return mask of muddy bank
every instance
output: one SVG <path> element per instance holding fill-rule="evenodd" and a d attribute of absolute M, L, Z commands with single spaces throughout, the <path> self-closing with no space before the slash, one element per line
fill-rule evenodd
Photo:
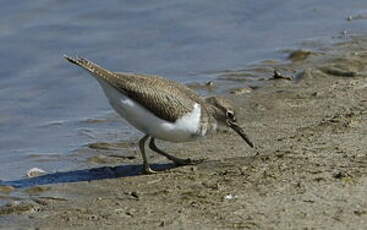
<path fill-rule="evenodd" d="M 276 68 L 280 74 L 292 77 L 271 80 L 263 87 L 228 89 L 228 95 L 239 107 L 239 119 L 257 148 L 251 150 L 235 133 L 224 130 L 214 136 L 197 142 L 181 144 L 158 143 L 176 156 L 208 159 L 199 165 L 175 168 L 162 157 L 152 155 L 153 166 L 164 171 L 156 175 L 139 175 L 141 159 L 132 143 L 120 144 L 99 143 L 81 151 L 81 155 L 92 153 L 89 160 L 97 166 L 91 170 L 79 169 L 11 182 L 2 182 L 0 189 L 0 199 L 4 201 L 0 209 L 0 227 L 8 229 L 30 228 L 47 229 L 53 228 L 64 229 L 71 228 L 100 229 L 116 228 L 123 229 L 316 229 L 364 229 L 367 221 L 367 151 L 367 119 L 367 38 L 359 37 L 351 41 L 339 44 L 322 52 L 300 52 L 301 58 L 292 57 L 287 63 L 264 62 L 259 71 L 255 69 L 228 73 L 221 78 L 239 78 L 251 74 L 266 79 Z M 99 166 L 106 163 L 120 166 L 106 167 Z"/>

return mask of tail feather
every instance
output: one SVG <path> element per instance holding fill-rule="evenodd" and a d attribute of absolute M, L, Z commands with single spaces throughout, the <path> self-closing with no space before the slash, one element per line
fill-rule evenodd
<path fill-rule="evenodd" d="M 66 55 L 64 55 L 64 58 L 71 63 L 72 63 L 85 69 L 94 75 L 105 79 L 110 78 L 110 77 L 115 75 L 114 73 L 92 62 L 85 58 L 81 57 L 70 57 Z"/>
<path fill-rule="evenodd" d="M 70 57 L 66 55 L 64 55 L 64 58 L 68 61 L 85 69 L 91 72 L 95 72 L 98 69 L 103 69 L 102 67 L 82 57 Z"/>

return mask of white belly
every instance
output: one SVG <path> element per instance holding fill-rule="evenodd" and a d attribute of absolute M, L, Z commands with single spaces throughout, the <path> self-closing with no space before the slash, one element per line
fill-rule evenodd
<path fill-rule="evenodd" d="M 102 87 L 110 103 L 116 112 L 133 126 L 142 132 L 150 135 L 159 139 L 174 142 L 182 142 L 191 141 L 200 136 L 205 135 L 200 133 L 200 126 L 201 108 L 200 104 L 195 104 L 193 111 L 185 115 L 173 123 L 159 118 L 138 103 L 126 96 L 122 94 L 102 80 L 97 79 Z"/>

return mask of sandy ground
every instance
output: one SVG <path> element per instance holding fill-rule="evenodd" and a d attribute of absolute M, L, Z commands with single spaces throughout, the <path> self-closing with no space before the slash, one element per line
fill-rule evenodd
<path fill-rule="evenodd" d="M 258 66 L 257 71 L 251 73 L 260 76 L 270 74 L 260 71 L 277 68 L 281 74 L 294 75 L 294 80 L 281 79 L 269 81 L 265 86 L 258 89 L 237 89 L 228 95 L 239 107 L 239 119 L 257 148 L 252 150 L 235 133 L 225 130 L 212 137 L 188 144 L 157 143 L 163 148 L 180 157 L 208 158 L 199 165 L 175 168 L 163 158 L 152 154 L 153 167 L 163 169 L 157 175 L 140 175 L 141 160 L 133 143 L 96 143 L 80 154 L 87 154 L 92 151 L 90 160 L 98 165 L 93 170 L 79 170 L 53 174 L 17 181 L 23 186 L 0 186 L 0 198 L 9 202 L 0 208 L 0 228 L 5 229 L 240 229 L 365 229 L 367 225 L 367 77 L 367 38 L 359 37 L 321 52 L 306 52 L 292 53 L 290 62 L 279 64 L 270 61 Z M 229 73 L 222 77 L 240 81 L 245 72 Z M 116 167 L 99 167 L 98 163 L 117 165 Z"/>

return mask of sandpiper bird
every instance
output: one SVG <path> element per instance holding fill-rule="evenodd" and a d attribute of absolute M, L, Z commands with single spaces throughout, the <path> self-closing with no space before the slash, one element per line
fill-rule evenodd
<path fill-rule="evenodd" d="M 149 145 L 150 149 L 164 156 L 178 165 L 184 165 L 196 163 L 189 158 L 185 159 L 178 158 L 163 151 L 158 148 L 155 143 L 155 138 L 172 142 L 187 142 L 205 136 L 216 129 L 218 125 L 225 125 L 235 130 L 252 148 L 253 145 L 246 135 L 243 130 L 236 122 L 235 112 L 230 102 L 223 98 L 217 97 L 202 98 L 183 84 L 157 76 L 153 76 L 137 74 L 112 72 L 82 57 L 72 57 L 64 56 L 66 60 L 85 69 L 98 81 L 114 110 L 123 118 L 136 128 L 146 135 L 138 141 L 143 160 L 144 172 L 148 174 L 155 172 L 150 168 L 145 151 L 145 142 L 150 138 Z"/>

